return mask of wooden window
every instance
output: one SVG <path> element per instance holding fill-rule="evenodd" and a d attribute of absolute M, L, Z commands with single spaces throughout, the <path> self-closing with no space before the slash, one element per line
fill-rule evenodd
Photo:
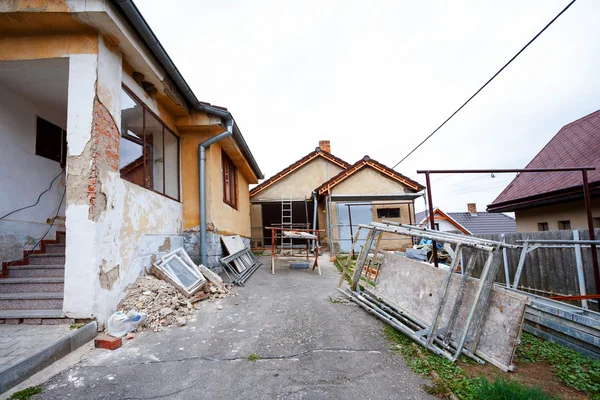
<path fill-rule="evenodd" d="M 121 178 L 176 200 L 180 200 L 179 179 L 179 138 L 128 89 L 123 87 L 121 97 L 121 136 L 119 153 Z"/>
<path fill-rule="evenodd" d="M 223 150 L 222 155 L 223 186 L 223 201 L 232 207 L 237 209 L 237 169 L 234 164 Z"/>
<path fill-rule="evenodd" d="M 571 227 L 570 220 L 565 220 L 563 221 L 558 221 L 558 226 L 559 230 L 571 230 Z"/>
<path fill-rule="evenodd" d="M 66 132 L 61 128 L 40 117 L 37 117 L 35 154 L 63 164 L 66 162 L 66 153 L 67 147 L 66 136 Z"/>
<path fill-rule="evenodd" d="M 547 222 L 541 222 L 543 223 L 538 223 L 538 231 L 549 231 L 549 227 Z"/>
<path fill-rule="evenodd" d="M 394 218 L 400 218 L 400 208 L 380 208 L 378 209 L 377 210 L 377 218 L 379 219 Z"/>

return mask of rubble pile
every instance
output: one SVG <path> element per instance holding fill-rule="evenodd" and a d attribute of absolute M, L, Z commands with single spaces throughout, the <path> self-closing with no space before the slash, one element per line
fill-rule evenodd
<path fill-rule="evenodd" d="M 186 298 L 172 285 L 151 275 L 139 277 L 129 289 L 126 296 L 119 305 L 118 309 L 127 312 L 133 309 L 147 314 L 147 320 L 137 330 L 150 329 L 156 332 L 175 325 L 184 326 L 192 317 L 195 303 L 202 300 L 209 299 L 213 300 L 238 295 L 231 291 L 230 286 L 225 284 L 220 287 L 208 283 L 192 297 Z"/>

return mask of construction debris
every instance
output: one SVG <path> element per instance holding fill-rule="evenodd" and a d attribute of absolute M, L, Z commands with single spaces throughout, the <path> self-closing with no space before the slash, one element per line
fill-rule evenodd
<path fill-rule="evenodd" d="M 147 315 L 147 320 L 137 330 L 150 329 L 156 332 L 175 325 L 183 326 L 193 317 L 194 303 L 207 299 L 214 300 L 238 295 L 230 290 L 230 285 L 224 283 L 220 288 L 210 283 L 203 286 L 202 291 L 189 298 L 187 298 L 170 283 L 149 275 L 139 277 L 129 289 L 126 296 L 119 305 L 120 310 L 129 311 L 134 309 Z"/>

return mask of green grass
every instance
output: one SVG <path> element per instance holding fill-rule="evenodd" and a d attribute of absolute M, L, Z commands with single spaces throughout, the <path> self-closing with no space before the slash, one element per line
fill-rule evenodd
<path fill-rule="evenodd" d="M 336 260 L 334 264 L 341 274 L 343 272 L 344 268 L 344 267 L 349 256 L 347 255 L 338 255 L 340 256 L 336 256 Z M 348 272 L 351 276 L 352 275 L 356 263 L 356 259 L 350 259 L 350 261 L 348 267 Z M 352 280 L 350 276 L 346 275 L 344 278 L 348 284 L 351 284 Z"/>
<path fill-rule="evenodd" d="M 460 367 L 444 357 L 436 355 L 427 349 L 420 347 L 407 337 L 390 326 L 386 324 L 385 329 L 386 338 L 393 343 L 393 349 L 401 354 L 406 364 L 415 372 L 422 375 L 430 375 L 434 370 L 443 382 L 424 388 L 432 395 L 445 395 L 449 390 L 462 400 L 473 400 L 484 399 L 501 400 L 505 399 L 518 400 L 549 400 L 556 399 L 537 388 L 531 388 L 514 381 L 506 381 L 501 378 L 489 383 L 484 377 L 470 378 Z M 471 360 L 462 355 L 460 361 L 471 364 Z M 424 356 L 420 357 L 419 352 Z"/>
<path fill-rule="evenodd" d="M 250 361 L 255 362 L 258 360 L 262 359 L 262 357 L 254 353 L 253 353 L 244 358 Z"/>
<path fill-rule="evenodd" d="M 575 389 L 586 393 L 591 399 L 600 400 L 600 361 L 586 357 L 572 350 L 551 342 L 542 340 L 524 331 L 521 337 L 521 344 L 517 349 L 516 355 L 518 360 L 522 362 L 533 362 L 546 361 L 554 367 L 558 379 L 567 385 Z"/>
<path fill-rule="evenodd" d="M 42 389 L 39 387 L 30 387 L 14 393 L 9 399 L 10 400 L 28 400 L 32 397 L 42 392 Z"/>
<path fill-rule="evenodd" d="M 477 383 L 474 386 L 473 397 L 477 399 L 496 400 L 561 400 L 559 398 L 552 396 L 535 387 L 527 387 L 513 380 L 504 380 L 503 378 L 499 378 L 492 382 L 487 381 L 485 378 L 479 378 Z"/>

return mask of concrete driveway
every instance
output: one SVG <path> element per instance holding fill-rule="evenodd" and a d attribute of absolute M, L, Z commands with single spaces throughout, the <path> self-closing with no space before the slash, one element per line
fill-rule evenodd
<path fill-rule="evenodd" d="M 122 348 L 114 351 L 94 350 L 78 364 L 54 377 L 44 385 L 43 393 L 35 398 L 48 399 L 82 398 L 89 399 L 263 399 L 284 398 L 329 399 L 333 398 L 356 399 L 433 399 L 420 386 L 428 381 L 416 375 L 404 364 L 400 355 L 391 352 L 382 332 L 383 324 L 355 305 L 331 302 L 330 295 L 338 297 L 335 290 L 339 275 L 334 266 L 322 257 L 322 277 L 309 270 L 291 270 L 282 262 L 274 276 L 270 274 L 268 257 L 263 257 L 263 265 L 239 292 L 239 296 L 201 304 L 195 319 L 182 328 L 174 327 L 165 332 L 139 332 L 135 339 L 125 342 Z"/>

